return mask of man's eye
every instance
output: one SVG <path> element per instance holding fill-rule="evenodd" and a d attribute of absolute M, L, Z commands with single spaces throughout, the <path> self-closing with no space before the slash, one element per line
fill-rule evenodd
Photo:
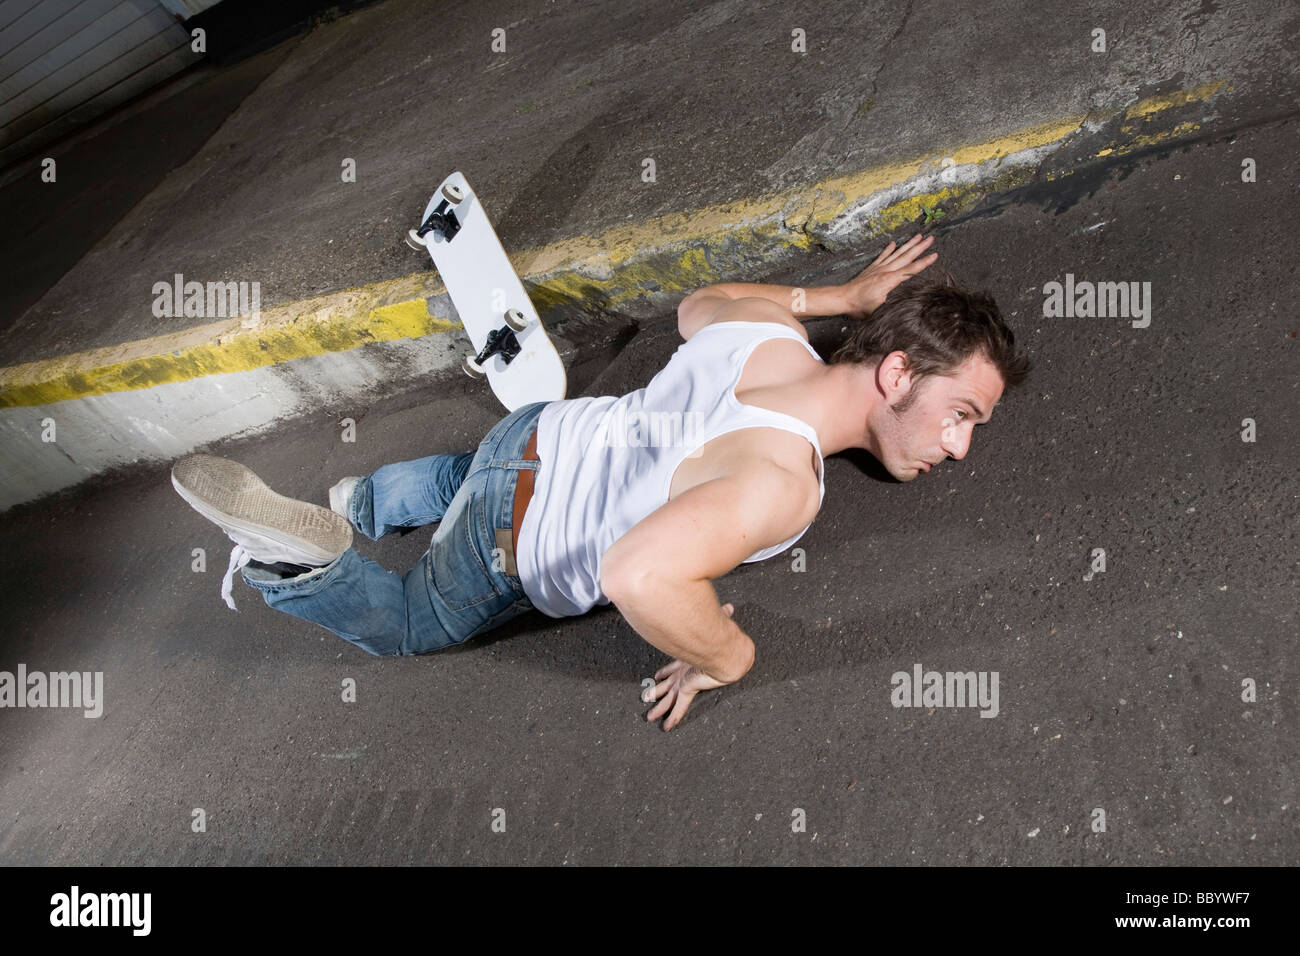
<path fill-rule="evenodd" d="M 954 411 L 958 417 L 957 420 L 959 422 L 963 421 L 967 413 L 959 409 L 954 409 Z"/>

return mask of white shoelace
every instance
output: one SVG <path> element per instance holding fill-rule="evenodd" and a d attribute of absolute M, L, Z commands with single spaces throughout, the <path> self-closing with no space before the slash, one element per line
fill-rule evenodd
<path fill-rule="evenodd" d="M 229 565 L 222 582 L 222 597 L 230 609 L 237 611 L 233 597 L 233 578 L 236 570 L 248 564 L 252 557 L 241 545 L 236 545 L 231 553 Z"/>
<path fill-rule="evenodd" d="M 237 610 L 233 597 L 233 581 L 235 571 L 246 566 L 254 557 L 241 545 L 236 545 L 231 553 L 229 565 L 222 582 L 222 596 L 226 604 L 233 610 Z M 326 570 L 326 566 L 320 566 L 296 576 L 299 577 L 309 577 L 322 573 Z"/>

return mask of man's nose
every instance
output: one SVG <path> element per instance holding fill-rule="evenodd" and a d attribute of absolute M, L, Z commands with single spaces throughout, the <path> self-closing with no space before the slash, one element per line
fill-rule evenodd
<path fill-rule="evenodd" d="M 970 432 L 965 428 L 947 430 L 943 436 L 942 448 L 953 460 L 960 460 L 964 458 L 969 449 L 971 438 Z"/>

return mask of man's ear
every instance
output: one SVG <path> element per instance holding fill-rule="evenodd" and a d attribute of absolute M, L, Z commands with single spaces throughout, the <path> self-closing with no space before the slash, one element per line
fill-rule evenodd
<path fill-rule="evenodd" d="M 907 356 L 905 352 L 896 350 L 883 358 L 877 368 L 877 384 L 884 395 L 888 404 L 892 405 L 895 399 L 904 395 L 911 389 L 911 372 L 906 368 Z"/>

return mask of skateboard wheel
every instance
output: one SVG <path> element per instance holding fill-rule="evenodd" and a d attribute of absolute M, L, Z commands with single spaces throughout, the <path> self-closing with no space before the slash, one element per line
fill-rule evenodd
<path fill-rule="evenodd" d="M 442 187 L 442 196 L 449 202 L 453 204 L 459 204 L 464 198 L 464 194 L 460 187 L 453 184 L 447 184 Z"/>
<path fill-rule="evenodd" d="M 409 229 L 405 238 L 406 244 L 415 250 L 420 251 L 426 250 L 426 244 L 424 239 L 418 235 L 417 229 Z"/>
<path fill-rule="evenodd" d="M 511 308 L 505 314 L 505 323 L 513 330 L 517 332 L 525 330 L 531 324 L 531 320 L 520 310 Z"/>
<path fill-rule="evenodd" d="M 463 371 L 472 378 L 477 379 L 482 379 L 486 374 L 485 370 L 476 360 L 474 354 L 467 354 L 464 359 L 462 366 Z"/>

